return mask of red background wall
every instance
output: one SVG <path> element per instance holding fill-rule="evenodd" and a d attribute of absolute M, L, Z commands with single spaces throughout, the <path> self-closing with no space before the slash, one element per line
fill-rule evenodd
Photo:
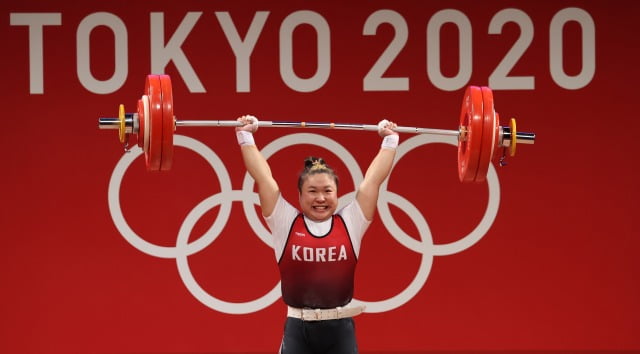
<path fill-rule="evenodd" d="M 248 112 L 266 120 L 295 120 L 376 123 L 385 116 L 403 125 L 456 129 L 464 85 L 489 85 L 489 77 L 523 33 L 533 36 L 508 75 L 534 77 L 533 89 L 519 89 L 513 85 L 493 91 L 502 122 L 517 116 L 519 129 L 537 133 L 536 145 L 521 145 L 507 167 L 496 168 L 494 191 L 487 184 L 461 185 L 457 179 L 455 147 L 445 144 L 422 144 L 397 161 L 382 200 L 394 198 L 410 202 L 390 205 L 391 216 L 425 253 L 421 254 L 400 243 L 397 236 L 377 217 L 363 242 L 355 298 L 375 304 L 403 293 L 420 270 L 429 278 L 395 308 L 356 317 L 360 347 L 363 352 L 454 350 L 640 350 L 639 259 L 637 141 L 638 124 L 636 91 L 639 76 L 636 1 L 481 1 L 231 2 L 180 1 L 124 2 L 3 1 L 0 7 L 0 45 L 3 49 L 1 94 L 3 106 L 0 230 L 3 255 L 0 259 L 0 351 L 213 352 L 274 352 L 281 338 L 285 307 L 280 300 L 243 314 L 228 314 L 206 305 L 184 285 L 175 257 L 150 256 L 127 242 L 109 210 L 109 183 L 123 154 L 114 133 L 96 129 L 98 116 L 115 116 L 120 102 L 131 111 L 143 91 L 145 75 L 152 71 L 151 46 L 150 13 L 163 13 L 166 44 L 190 11 L 202 13 L 179 46 L 205 90 L 197 93 L 173 61 L 162 70 L 172 76 L 177 119 L 233 119 Z M 155 246 L 175 247 L 184 221 L 200 202 L 221 192 L 242 191 L 245 173 L 231 128 L 179 128 L 177 132 L 206 144 L 220 158 L 231 184 L 225 191 L 206 159 L 188 148 L 176 146 L 173 170 L 162 174 L 145 172 L 143 158 L 134 159 L 116 190 L 126 222 L 140 238 Z M 231 302 L 250 302 L 265 295 L 278 283 L 273 251 L 256 236 L 240 201 L 253 197 L 249 191 L 218 195 L 231 210 L 214 242 L 182 256 L 205 295 Z M 300 92 L 286 84 L 279 70 L 281 23 L 298 10 L 311 10 L 326 21 L 330 35 L 330 72 L 325 82 L 312 92 Z M 364 171 L 381 142 L 374 132 L 304 131 L 323 135 L 342 145 L 358 161 L 351 165 L 326 148 L 303 144 L 288 146 L 268 159 L 287 199 L 296 202 L 295 178 L 305 155 L 321 155 L 335 165 L 342 177 L 341 194 L 354 190 L 350 167 Z M 461 86 L 446 91 L 427 71 L 427 24 L 443 9 L 458 9 L 470 23 L 471 63 L 471 76 Z M 407 24 L 407 39 L 384 76 L 409 78 L 408 90 L 367 91 L 362 81 L 396 34 L 388 23 L 379 27 L 376 35 L 363 35 L 364 24 L 374 12 L 390 8 Z M 215 13 L 227 11 L 243 37 L 257 11 L 269 12 L 251 55 L 248 92 L 237 89 L 235 58 Z M 113 14 L 123 22 L 127 41 L 123 82 L 104 93 L 94 93 L 81 82 L 78 67 L 87 62 L 94 80 L 109 80 L 118 68 L 113 32 L 101 25 L 87 32 L 81 22 L 98 11 Z M 303 24 L 293 34 L 293 69 L 300 78 L 312 78 L 318 67 L 315 31 Z M 562 30 L 562 57 L 550 51 L 551 21 L 565 8 L 581 8 L 594 21 L 594 39 L 582 42 L 583 27 L 570 20 Z M 458 27 L 447 23 L 441 27 L 440 72 L 449 78 L 459 73 Z M 489 34 L 489 25 L 499 11 L 516 6 L 532 24 L 526 28 L 507 22 L 501 34 Z M 551 61 L 559 62 L 568 77 L 588 71 L 589 57 L 596 66 L 580 87 L 566 89 L 552 77 Z M 224 212 L 214 204 L 184 236 L 196 242 Z M 259 147 L 298 131 L 264 128 L 255 135 Z M 490 199 L 499 204 L 473 246 L 466 236 L 479 225 Z M 18 24 L 42 13 L 59 14 L 59 24 L 39 27 Z M 42 62 L 41 93 L 31 82 L 30 58 Z M 439 245 L 451 245 L 460 239 L 469 244 L 456 252 Z M 35 56 L 37 38 L 28 35 L 42 33 L 42 57 Z M 586 42 L 595 44 L 593 55 L 581 55 Z M 88 48 L 78 37 L 90 33 Z"/>

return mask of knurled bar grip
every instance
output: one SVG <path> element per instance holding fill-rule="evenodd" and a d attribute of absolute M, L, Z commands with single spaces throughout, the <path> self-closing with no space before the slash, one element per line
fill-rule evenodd
<path fill-rule="evenodd" d="M 378 125 L 347 123 L 313 122 L 277 121 L 258 121 L 258 127 L 303 128 L 336 129 L 343 130 L 353 130 L 378 131 Z M 176 120 L 175 125 L 183 127 L 235 127 L 244 126 L 241 122 L 229 120 Z M 430 134 L 450 136 L 458 136 L 460 131 L 452 130 L 397 126 L 393 130 L 400 133 L 419 134 Z"/>

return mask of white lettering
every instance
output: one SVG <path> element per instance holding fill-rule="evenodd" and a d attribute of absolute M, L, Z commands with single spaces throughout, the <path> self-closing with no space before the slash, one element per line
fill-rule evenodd
<path fill-rule="evenodd" d="M 292 259 L 295 260 L 301 261 L 302 260 L 300 257 L 299 253 L 298 253 L 301 247 L 302 246 L 294 245 L 292 247 Z"/>
<path fill-rule="evenodd" d="M 184 80 L 186 85 L 191 92 L 202 93 L 206 91 L 187 58 L 181 47 L 186 38 L 203 12 L 188 12 L 170 39 L 165 46 L 164 37 L 164 14 L 160 12 L 150 14 L 151 26 L 151 65 L 152 73 L 157 74 L 165 74 L 165 68 L 171 60 L 174 62 L 176 68 Z"/>
<path fill-rule="evenodd" d="M 589 13 L 582 9 L 578 8 L 567 8 L 558 12 L 552 19 L 549 31 L 550 70 L 553 80 L 560 86 L 568 90 L 576 90 L 584 87 L 591 82 L 594 76 L 596 68 L 595 29 L 595 24 L 593 19 Z M 582 42 L 582 68 L 581 72 L 573 76 L 568 74 L 564 71 L 563 64 L 564 55 L 563 34 L 564 26 L 571 21 L 575 21 L 580 25 Z"/>
<path fill-rule="evenodd" d="M 231 47 L 236 58 L 236 92 L 250 92 L 250 58 L 258 38 L 260 35 L 269 14 L 267 11 L 259 11 L 255 14 L 244 40 L 241 38 L 228 12 L 216 12 L 215 14 Z"/>
<path fill-rule="evenodd" d="M 319 89 L 326 83 L 330 75 L 330 29 L 326 20 L 319 13 L 304 10 L 295 12 L 286 17 L 281 26 L 280 31 L 280 71 L 283 80 L 287 86 L 296 91 L 303 92 L 311 92 Z M 294 71 L 293 66 L 293 32 L 300 24 L 307 24 L 312 26 L 317 34 L 317 68 L 316 72 L 312 77 L 304 79 L 299 77 Z"/>
<path fill-rule="evenodd" d="M 375 35 L 380 25 L 385 24 L 390 24 L 394 29 L 395 35 L 382 54 L 371 68 L 363 80 L 363 87 L 364 91 L 409 91 L 409 77 L 383 77 L 384 74 L 403 49 L 408 39 L 408 26 L 404 18 L 398 13 L 391 10 L 379 10 L 368 17 L 365 23 L 363 31 L 363 35 Z"/>
<path fill-rule="evenodd" d="M 297 245 L 292 245 L 292 260 L 296 261 L 317 262 L 331 262 L 348 260 L 346 246 L 340 245 L 339 251 L 337 246 L 333 246 L 326 248 L 320 247 L 316 248 L 310 247 L 305 247 Z M 302 257 L 299 255 L 302 249 Z"/>
<path fill-rule="evenodd" d="M 128 73 L 128 49 L 127 30 L 123 21 L 118 17 L 110 13 L 102 12 L 98 12 L 89 15 L 82 20 L 79 25 L 76 33 L 77 39 L 77 73 L 80 83 L 88 90 L 94 93 L 101 94 L 108 94 L 116 91 L 125 83 Z M 111 30 L 114 34 L 115 56 L 115 67 L 113 75 L 108 80 L 99 80 L 95 78 L 91 72 L 90 63 L 90 34 L 97 26 L 105 26 Z"/>
<path fill-rule="evenodd" d="M 61 26 L 61 13 L 10 13 L 10 26 L 28 26 L 29 30 L 29 66 L 30 94 L 43 94 L 43 27 L 47 25 Z"/>
<path fill-rule="evenodd" d="M 500 89 L 514 89 L 533 90 L 535 87 L 535 78 L 532 76 L 520 76 L 508 75 L 529 47 L 534 37 L 534 26 L 532 21 L 528 15 L 522 10 L 510 8 L 499 11 L 492 19 L 489 25 L 489 34 L 501 34 L 505 24 L 510 23 L 516 24 L 519 28 L 520 35 L 516 41 L 489 77 L 489 85 L 493 90 Z"/>
<path fill-rule="evenodd" d="M 303 255 L 304 261 L 310 262 L 314 261 L 314 255 L 313 248 L 305 247 L 303 247 Z"/>
<path fill-rule="evenodd" d="M 333 247 L 329 247 L 329 261 L 334 261 L 336 260 L 335 255 L 336 257 L 336 248 L 334 245 Z"/>
<path fill-rule="evenodd" d="M 471 24 L 467 16 L 459 10 L 450 9 L 446 9 L 438 12 L 430 19 L 427 25 L 427 74 L 433 84 L 440 89 L 447 91 L 452 91 L 460 89 L 469 81 L 472 71 L 472 47 L 471 34 L 472 36 Z M 445 23 L 452 23 L 457 27 L 459 38 L 458 44 L 459 58 L 459 72 L 453 77 L 446 77 L 441 73 L 440 56 L 440 31 Z"/>
<path fill-rule="evenodd" d="M 338 261 L 343 260 L 347 260 L 347 256 L 346 249 L 343 244 L 342 246 L 341 244 L 340 254 L 338 258 Z"/>
<path fill-rule="evenodd" d="M 268 38 L 269 45 L 278 46 L 280 77 L 285 86 L 296 92 L 313 92 L 323 87 L 330 78 L 332 66 L 331 28 L 326 18 L 316 11 L 300 10 L 286 15 L 280 24 L 276 38 Z M 109 12 L 94 12 L 81 19 L 76 29 L 76 69 L 79 82 L 91 93 L 106 94 L 119 90 L 127 80 L 129 61 L 141 62 L 141 57 L 129 58 L 128 29 L 121 17 Z M 558 86 L 567 90 L 578 90 L 590 84 L 596 74 L 596 25 L 590 13 L 580 8 L 570 7 L 558 11 L 552 18 L 548 30 L 549 43 L 548 54 L 550 75 Z M 471 22 L 465 13 L 454 9 L 444 9 L 433 14 L 428 20 L 426 30 L 426 68 L 428 80 L 438 89 L 446 91 L 458 90 L 468 84 L 473 72 L 473 41 L 474 35 Z M 141 42 L 136 34 L 136 47 L 150 46 L 149 73 L 163 74 L 171 62 L 191 93 L 204 93 L 206 90 L 183 49 L 189 36 L 202 38 L 203 33 L 192 33 L 204 11 L 193 11 L 182 14 L 172 14 L 171 24 L 180 23 L 171 29 L 166 29 L 165 12 L 149 12 L 149 37 Z M 380 35 L 380 40 L 389 42 L 363 78 L 363 91 L 409 91 L 408 72 L 384 76 L 400 57 L 414 54 L 404 52 L 413 48 L 408 46 L 409 26 L 403 14 L 392 10 L 375 10 L 365 19 L 362 36 L 375 36 L 380 27 L 390 25 L 394 33 L 392 38 Z M 529 53 L 534 37 L 534 25 L 541 26 L 541 20 L 534 21 L 525 11 L 506 7 L 492 17 L 487 31 L 488 35 L 501 35 L 506 24 L 518 26 L 520 34 L 502 58 L 497 57 L 496 66 L 487 79 L 493 89 L 512 89 L 534 90 L 536 77 L 532 75 L 520 76 L 511 73 Z M 235 58 L 235 92 L 251 92 L 252 59 L 269 62 L 269 58 L 256 58 L 256 45 L 266 27 L 270 11 L 255 11 L 249 24 L 237 27 L 241 14 L 233 17 L 229 11 L 213 11 Z M 29 94 L 44 94 L 44 34 L 45 26 L 62 26 L 62 12 L 10 12 L 10 26 L 28 28 L 28 42 Z M 112 57 L 91 59 L 92 50 L 91 39 L 94 29 L 105 26 L 114 36 L 113 74 L 107 80 L 97 80 L 91 69 L 91 63 L 110 62 Z M 311 61 L 316 63 L 315 73 L 301 76 L 294 70 L 294 35 L 302 27 L 310 27 L 316 36 L 309 39 L 317 48 L 316 58 L 311 57 Z M 458 72 L 445 76 L 444 67 L 440 64 L 445 60 L 441 45 L 444 31 L 451 24 L 457 31 Z M 206 62 L 222 65 L 216 58 L 220 44 L 213 35 L 210 44 L 193 55 L 207 55 Z M 575 41 L 576 35 L 568 36 L 565 31 L 575 31 L 576 23 L 580 32 L 579 44 L 582 53 L 567 52 L 576 46 L 564 44 L 569 38 Z M 575 56 L 581 65 L 577 73 L 565 71 L 564 58 Z M 371 54 L 360 53 L 359 41 L 348 46 L 362 55 L 353 58 L 354 63 Z M 72 42 L 73 38 L 56 36 L 56 41 Z M 209 26 L 200 26 L 196 31 L 215 31 Z M 574 23 L 572 28 L 566 29 L 568 23 Z M 94 51 L 100 47 L 93 42 Z M 325 257 L 330 257 L 328 247 Z M 305 55 L 300 60 L 308 60 Z M 511 36 L 504 36 L 510 41 Z"/>

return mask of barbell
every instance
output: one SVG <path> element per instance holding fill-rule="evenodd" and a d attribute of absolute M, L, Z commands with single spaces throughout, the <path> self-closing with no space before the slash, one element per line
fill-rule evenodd
<path fill-rule="evenodd" d="M 510 156 L 514 156 L 519 143 L 531 144 L 535 143 L 535 133 L 516 131 L 516 121 L 512 117 L 508 126 L 499 126 L 499 115 L 495 110 L 492 90 L 488 87 L 468 86 L 465 91 L 462 102 L 458 130 L 450 130 L 400 126 L 393 129 L 401 133 L 445 135 L 458 137 L 458 174 L 461 182 L 481 182 L 485 180 L 491 160 L 500 155 L 500 165 L 504 164 L 507 150 Z M 147 75 L 145 82 L 144 93 L 137 103 L 136 113 L 126 113 L 123 104 L 119 106 L 118 118 L 101 117 L 97 120 L 99 129 L 118 129 L 119 139 L 127 152 L 131 147 L 130 143 L 137 144 L 144 152 L 146 166 L 148 171 L 165 171 L 171 169 L 173 157 L 173 134 L 178 126 L 192 127 L 196 126 L 235 127 L 243 125 L 235 120 L 177 120 L 174 114 L 173 98 L 171 80 L 168 75 Z M 378 131 L 378 125 L 342 123 L 278 121 L 259 121 L 258 127 L 316 128 Z"/>

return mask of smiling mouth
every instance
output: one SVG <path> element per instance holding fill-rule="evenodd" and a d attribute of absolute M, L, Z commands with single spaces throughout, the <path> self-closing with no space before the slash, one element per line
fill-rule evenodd
<path fill-rule="evenodd" d="M 311 207 L 315 210 L 323 211 L 326 211 L 329 207 L 325 205 L 321 206 L 313 206 Z"/>

